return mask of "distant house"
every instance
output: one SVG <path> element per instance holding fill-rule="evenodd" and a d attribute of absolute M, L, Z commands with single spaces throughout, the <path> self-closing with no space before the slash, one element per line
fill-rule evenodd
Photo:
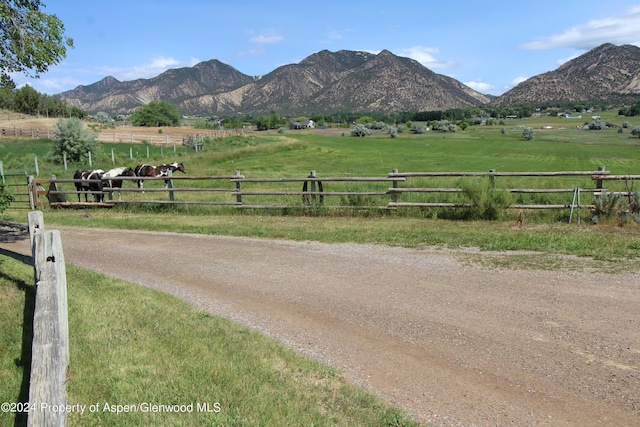
<path fill-rule="evenodd" d="M 315 128 L 315 123 L 311 120 L 307 120 L 303 122 L 291 122 L 290 125 L 290 129 L 310 129 Z"/>

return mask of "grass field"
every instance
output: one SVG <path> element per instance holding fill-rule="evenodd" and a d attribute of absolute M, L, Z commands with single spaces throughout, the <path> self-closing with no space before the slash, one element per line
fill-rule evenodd
<path fill-rule="evenodd" d="M 603 120 L 620 125 L 627 119 L 631 125 L 621 133 L 614 129 L 592 131 L 575 128 L 586 121 L 547 116 L 508 121 L 498 126 L 475 126 L 453 133 L 428 132 L 421 135 L 404 132 L 395 139 L 381 133 L 363 138 L 350 137 L 347 129 L 330 129 L 326 131 L 291 131 L 284 135 L 271 131 L 207 141 L 203 152 L 196 153 L 184 147 L 148 147 L 136 144 L 129 159 L 131 144 L 101 144 L 101 152 L 94 155 L 94 167 L 111 168 L 111 149 L 118 165 L 134 166 L 139 163 L 184 162 L 188 175 L 228 175 L 238 171 L 248 177 L 305 177 L 312 169 L 321 177 L 385 176 L 395 168 L 401 172 L 444 171 L 591 171 L 603 166 L 613 174 L 640 174 L 640 138 L 630 136 L 630 129 L 640 124 L 640 118 L 621 119 L 613 112 L 602 112 Z M 459 221 L 470 218 L 456 212 L 433 209 L 414 209 L 394 212 L 290 209 L 273 211 L 239 211 L 226 207 L 119 206 L 111 210 L 63 211 L 44 208 L 48 223 L 195 232 L 202 233 L 333 241 L 375 242 L 407 246 L 436 245 L 456 247 L 471 246 L 496 250 L 520 249 L 612 260 L 639 258 L 639 225 L 633 221 L 613 217 L 592 225 L 589 210 L 582 209 L 582 222 L 568 224 L 569 211 L 505 211 L 500 221 Z M 67 170 L 46 160 L 52 141 L 0 141 L 0 158 L 6 171 L 32 173 L 33 157 L 37 155 L 41 176 L 71 177 L 76 168 L 87 168 L 86 164 L 70 164 Z M 496 186 L 503 188 L 587 188 L 595 186 L 589 177 L 515 178 L 496 178 Z M 418 187 L 461 186 L 461 178 L 413 178 L 406 186 Z M 572 194 L 513 197 L 513 203 L 570 203 Z M 329 191 L 366 191 L 362 183 L 344 183 L 330 187 Z M 300 191 L 300 184 L 277 183 L 269 188 L 280 191 Z M 9 220 L 24 221 L 24 210 L 9 209 L 3 216 Z M 622 182 L 606 182 L 609 188 L 616 191 L 637 190 Z M 521 126 L 530 126 L 535 129 L 534 140 L 523 141 Z M 422 201 L 426 195 L 407 194 L 402 201 Z M 593 203 L 593 195 L 583 194 L 582 205 Z M 389 196 L 370 203 L 387 204 Z M 291 203 L 301 205 L 300 198 L 291 196 Z M 513 226 L 519 218 L 521 227 Z M 183 197 L 198 197 L 187 193 Z M 144 186 L 160 185 L 150 182 Z"/>
<path fill-rule="evenodd" d="M 69 291 L 72 367 L 69 394 L 70 403 L 90 404 L 151 402 L 159 404 L 208 403 L 221 411 L 212 413 L 194 411 L 191 415 L 111 414 L 102 410 L 87 416 L 70 415 L 70 425 L 412 425 L 402 413 L 386 406 L 361 390 L 348 385 L 338 372 L 302 358 L 255 333 L 196 310 L 171 297 L 69 266 Z M 507 122 L 505 126 L 475 127 L 454 133 L 401 134 L 397 139 L 381 134 L 360 138 L 327 134 L 312 132 L 260 133 L 209 141 L 201 154 L 182 147 L 148 147 L 136 144 L 129 159 L 130 144 L 101 144 L 101 151 L 94 154 L 94 167 L 110 168 L 112 148 L 118 165 L 183 161 L 190 175 L 227 175 L 237 170 L 251 177 L 303 177 L 313 170 L 320 176 L 384 176 L 391 171 L 548 171 L 593 170 L 602 165 L 613 174 L 640 174 L 640 139 L 631 137 L 630 129 L 640 124 L 640 119 L 629 119 L 632 125 L 621 134 L 615 130 L 587 131 L 574 128 L 579 122 L 554 117 L 543 117 Z M 615 219 L 598 223 L 567 224 L 566 214 L 540 215 L 525 213 L 522 224 L 516 224 L 512 215 L 497 221 L 461 221 L 423 210 L 414 213 L 374 212 L 353 213 L 236 211 L 218 207 L 124 206 L 108 210 L 63 211 L 43 207 L 48 228 L 58 225 L 125 228 L 284 239 L 374 243 L 405 246 L 476 247 L 486 251 L 532 251 L 515 256 L 469 257 L 470 262 L 488 263 L 494 267 L 595 269 L 612 273 L 640 269 L 640 225 Z M 0 344 L 0 399 L 7 402 L 25 401 L 24 371 L 28 346 L 30 308 L 33 302 L 32 269 L 11 257 L 0 255 L 0 301 L 5 309 L 0 314 L 0 326 L 4 332 Z M 0 141 L 0 157 L 5 173 L 33 174 L 35 156 L 42 176 L 71 177 L 75 169 L 88 167 L 84 164 L 71 164 L 67 170 L 46 160 L 52 141 Z M 8 209 L 0 218 L 25 223 L 26 210 Z M 591 186 L 590 178 L 568 178 L 561 186 Z M 523 141 L 519 125 L 535 128 L 534 141 Z M 13 424 L 13 414 L 0 412 L 0 425 Z M 457 184 L 443 179 L 415 184 L 431 186 Z M 528 183 L 512 178 L 500 185 L 518 187 Z M 621 124 L 622 120 L 611 113 L 601 114 L 604 119 Z M 539 181 L 539 186 L 558 186 L 558 182 Z M 560 258 L 557 254 L 573 255 L 579 258 Z M 167 312 L 176 320 L 167 325 Z"/>

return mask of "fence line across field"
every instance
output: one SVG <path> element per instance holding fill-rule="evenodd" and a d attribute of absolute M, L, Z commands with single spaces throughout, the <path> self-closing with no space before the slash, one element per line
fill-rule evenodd
<path fill-rule="evenodd" d="M 94 133 L 96 141 L 116 143 L 118 142 L 127 143 L 148 143 L 154 145 L 167 145 L 176 144 L 195 145 L 202 142 L 202 138 L 217 138 L 243 134 L 242 129 L 228 129 L 206 130 L 194 129 L 194 132 L 187 135 L 176 136 L 160 133 L 144 133 L 146 134 L 102 130 Z M 0 135 L 4 138 L 24 138 L 37 139 L 42 138 L 51 139 L 55 139 L 55 129 L 49 128 L 29 128 L 5 127 L 0 129 Z"/>
<path fill-rule="evenodd" d="M 573 199 L 563 203 L 557 203 L 562 199 L 545 203 L 514 203 L 508 208 L 521 210 L 564 209 L 588 208 L 593 205 L 581 205 L 579 193 L 601 194 L 610 190 L 603 187 L 603 182 L 620 181 L 628 182 L 640 179 L 640 175 L 613 175 L 601 167 L 596 171 L 520 172 L 497 172 L 493 170 L 486 172 L 403 172 L 393 171 L 386 176 L 376 177 L 318 177 L 313 170 L 308 177 L 289 177 L 271 178 L 242 176 L 238 170 L 235 174 L 216 176 L 198 176 L 172 175 L 165 177 L 144 177 L 144 181 L 163 181 L 168 184 L 164 187 L 145 186 L 144 190 L 131 185 L 120 188 L 105 187 L 102 192 L 74 191 L 58 188 L 60 184 L 81 182 L 73 179 L 36 179 L 30 185 L 34 192 L 32 210 L 42 204 L 40 196 L 46 195 L 52 207 L 76 207 L 99 206 L 111 207 L 117 204 L 152 204 L 223 205 L 245 209 L 281 209 L 311 206 L 321 206 L 325 208 L 397 209 L 414 208 L 461 208 L 474 206 L 464 201 L 411 199 L 411 195 L 438 193 L 454 195 L 465 192 L 461 187 L 400 186 L 405 182 L 420 178 L 451 177 L 474 177 L 480 179 L 489 178 L 496 189 L 523 195 L 534 194 L 571 195 Z M 589 177 L 594 183 L 593 189 L 582 186 L 551 188 L 498 188 L 495 183 L 497 177 L 574 177 Z M 105 194 L 105 200 L 99 204 L 95 202 L 70 202 L 65 196 L 91 195 L 96 193 Z M 206 185 L 202 187 L 183 185 L 189 181 L 220 181 L 229 185 Z M 113 192 L 138 194 L 137 199 L 126 198 L 115 200 Z M 139 198 L 141 193 L 153 195 L 168 194 L 168 199 L 160 200 L 154 196 L 144 199 Z M 348 188 L 326 189 L 334 183 L 344 183 Z M 117 177 L 123 181 L 138 181 L 141 177 Z M 389 200 L 375 207 L 376 200 L 387 196 Z M 338 202 L 325 203 L 325 198 L 339 198 Z M 629 196 L 631 191 L 615 191 L 619 195 Z M 348 187 L 353 183 L 363 184 L 355 190 Z M 289 188 L 302 183 L 302 189 Z M 180 193 L 186 195 L 182 200 L 177 200 Z"/>

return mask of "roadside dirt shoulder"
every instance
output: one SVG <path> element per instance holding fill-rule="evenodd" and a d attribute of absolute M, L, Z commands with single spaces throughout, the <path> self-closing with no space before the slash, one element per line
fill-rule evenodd
<path fill-rule="evenodd" d="M 532 270 L 491 270 L 462 263 L 458 252 L 433 249 L 407 249 L 377 245 L 331 244 L 234 238 L 229 237 L 71 228 L 60 228 L 66 262 L 178 296 L 200 308 L 257 329 L 307 355 L 342 369 L 352 380 L 413 414 L 418 420 L 435 425 L 464 426 L 548 425 L 553 426 L 640 426 L 640 273 L 610 274 Z M 30 254 L 25 240 L 0 239 L 0 249 Z"/>

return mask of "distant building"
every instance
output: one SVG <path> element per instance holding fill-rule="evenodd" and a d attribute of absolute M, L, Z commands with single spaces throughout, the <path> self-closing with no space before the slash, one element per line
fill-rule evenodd
<path fill-rule="evenodd" d="M 315 128 L 315 123 L 311 120 L 306 120 L 308 121 L 300 122 L 291 122 L 290 125 L 290 129 L 307 129 L 311 128 L 311 129 Z"/>

